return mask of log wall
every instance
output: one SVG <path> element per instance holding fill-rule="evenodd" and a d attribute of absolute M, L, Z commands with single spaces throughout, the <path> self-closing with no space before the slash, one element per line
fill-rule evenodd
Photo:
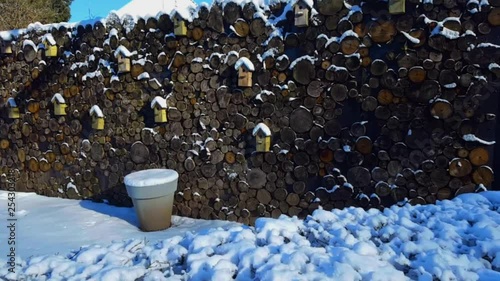
<path fill-rule="evenodd" d="M 424 204 L 451 198 L 463 192 L 472 192 L 493 186 L 493 146 L 467 138 L 473 135 L 488 141 L 494 138 L 500 76 L 500 56 L 499 21 L 500 1 L 433 0 L 423 4 L 416 0 L 406 0 L 406 14 L 389 15 L 386 1 L 363 3 L 352 1 L 318 1 L 308 27 L 295 27 L 290 4 L 283 3 L 264 11 L 250 3 L 217 5 L 197 11 L 186 36 L 173 36 L 173 24 L 168 15 L 139 20 L 135 25 L 127 19 L 108 18 L 106 22 L 78 26 L 56 25 L 50 28 L 30 28 L 14 39 L 12 55 L 3 54 L 0 63 L 0 165 L 2 174 L 16 168 L 18 191 L 31 191 L 50 196 L 107 200 L 112 204 L 131 206 L 123 184 L 123 177 L 132 171 L 161 167 L 175 169 L 180 175 L 173 213 L 196 218 L 236 220 L 251 224 L 257 217 L 283 214 L 305 216 L 321 205 L 326 209 L 356 206 L 380 208 L 398 203 Z M 233 66 L 239 57 L 247 57 L 254 63 L 253 87 L 238 88 L 238 75 Z M 256 153 L 252 129 L 263 121 L 272 131 L 270 153 Z M 168 106 L 168 123 L 156 124 L 150 102 L 155 96 L 166 97 Z M 118 62 L 114 52 L 122 45 L 132 53 L 130 73 L 118 73 Z M 44 57 L 44 51 L 36 48 L 48 31 L 59 46 L 58 57 Z M 105 117 L 104 130 L 92 130 L 89 109 L 98 104 Z M 51 98 L 60 92 L 68 105 L 66 116 L 55 116 Z M 7 99 L 14 98 L 21 112 L 21 119 L 8 119 Z"/>

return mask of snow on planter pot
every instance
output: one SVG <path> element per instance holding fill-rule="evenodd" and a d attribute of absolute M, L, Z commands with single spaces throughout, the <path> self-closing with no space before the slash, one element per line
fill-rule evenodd
<path fill-rule="evenodd" d="M 134 172 L 125 176 L 124 181 L 129 196 L 132 200 L 140 223 L 140 229 L 144 231 L 156 231 L 168 228 L 171 224 L 171 219 L 174 197 L 175 192 L 177 188 L 178 174 L 176 171 L 168 169 L 149 169 L 141 171 Z"/>
<path fill-rule="evenodd" d="M 252 72 L 256 70 L 253 64 L 248 58 L 244 57 L 241 57 L 235 64 L 235 68 L 238 72 L 238 86 L 241 87 L 252 87 Z"/>
<path fill-rule="evenodd" d="M 52 97 L 51 102 L 53 103 L 54 107 L 54 114 L 58 116 L 65 115 L 66 115 L 66 110 L 67 104 L 66 104 L 64 99 L 61 94 L 57 93 Z"/>
<path fill-rule="evenodd" d="M 151 104 L 151 108 L 154 109 L 154 115 L 156 124 L 157 123 L 163 123 L 167 122 L 167 112 L 166 114 L 167 107 L 167 103 L 165 99 L 159 96 L 157 96 L 152 100 Z"/>
<path fill-rule="evenodd" d="M 104 128 L 104 116 L 102 110 L 97 105 L 93 105 L 95 106 L 92 106 L 89 112 L 90 115 L 92 119 L 92 128 L 96 130 L 103 130 Z"/>
<path fill-rule="evenodd" d="M 256 151 L 259 152 L 269 152 L 270 148 L 270 143 L 271 131 L 267 125 L 263 123 L 259 123 L 253 130 L 252 135 L 255 136 L 256 140 Z"/>
<path fill-rule="evenodd" d="M 0 40 L 1 44 L 0 45 L 0 52 L 3 54 L 12 54 L 13 52 L 12 46 L 12 42 Z"/>

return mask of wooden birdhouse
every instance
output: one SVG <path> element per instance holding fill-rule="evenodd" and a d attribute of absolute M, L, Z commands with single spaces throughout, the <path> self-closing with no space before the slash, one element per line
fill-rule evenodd
<path fill-rule="evenodd" d="M 6 41 L 1 41 L 1 45 L 0 46 L 1 50 L 0 50 L 2 54 L 12 54 L 13 52 L 12 46 L 12 42 Z"/>
<path fill-rule="evenodd" d="M 405 12 L 405 0 L 389 0 L 389 13 L 392 14 L 404 14 Z"/>
<path fill-rule="evenodd" d="M 238 86 L 241 87 L 252 87 L 253 83 L 252 78 L 252 72 L 256 70 L 255 69 L 253 64 L 248 58 L 244 57 L 242 57 L 236 62 L 235 67 L 235 68 L 238 72 Z"/>
<path fill-rule="evenodd" d="M 52 34 L 48 33 L 42 38 L 42 42 L 44 46 L 45 52 L 45 56 L 48 57 L 57 57 L 58 53 L 58 48 L 56 44 L 56 42 L 53 37 Z"/>
<path fill-rule="evenodd" d="M 158 123 L 163 123 L 167 122 L 167 103 L 165 99 L 159 96 L 157 96 L 152 100 L 151 104 L 151 108 L 154 110 L 155 122 Z"/>
<path fill-rule="evenodd" d="M 96 130 L 103 130 L 104 128 L 104 116 L 101 110 L 98 105 L 93 105 L 90 110 L 89 113 L 92 119 L 92 128 Z"/>
<path fill-rule="evenodd" d="M 174 11 L 172 15 L 172 19 L 174 26 L 174 34 L 177 36 L 186 36 L 187 34 L 187 28 L 186 21 L 185 17 L 181 16 L 179 12 L 178 11 Z"/>
<path fill-rule="evenodd" d="M 66 115 L 66 110 L 67 104 L 66 104 L 64 99 L 61 94 L 57 93 L 52 97 L 51 101 L 54 106 L 54 114 L 58 116 Z"/>
<path fill-rule="evenodd" d="M 132 54 L 127 48 L 121 45 L 116 50 L 114 54 L 118 62 L 118 72 L 121 73 L 125 73 L 130 72 L 131 64 L 130 58 Z"/>
<path fill-rule="evenodd" d="M 263 123 L 259 123 L 253 130 L 252 134 L 255 138 L 256 142 L 256 152 L 268 152 L 270 151 L 271 135 L 271 131 L 267 125 Z"/>
<path fill-rule="evenodd" d="M 307 27 L 309 24 L 309 20 L 310 8 L 308 4 L 304 1 L 300 0 L 295 3 L 294 8 L 294 16 L 295 18 L 294 23 L 296 27 Z"/>
<path fill-rule="evenodd" d="M 14 99 L 14 98 L 10 97 L 7 102 L 8 113 L 8 117 L 12 119 L 16 119 L 20 118 L 20 114 L 19 109 Z"/>

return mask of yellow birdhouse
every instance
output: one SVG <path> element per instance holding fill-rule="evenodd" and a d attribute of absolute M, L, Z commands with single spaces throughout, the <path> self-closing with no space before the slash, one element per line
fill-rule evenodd
<path fill-rule="evenodd" d="M 306 2 L 302 0 L 298 0 L 294 6 L 294 10 L 295 18 L 294 23 L 296 27 L 307 27 L 309 24 L 309 18 L 310 8 Z"/>
<path fill-rule="evenodd" d="M 45 52 L 45 56 L 48 57 L 56 57 L 58 54 L 58 48 L 56 44 L 56 42 L 53 37 L 52 34 L 49 33 L 45 35 L 42 40 L 44 46 Z"/>
<path fill-rule="evenodd" d="M 114 54 L 117 59 L 118 63 L 118 72 L 121 73 L 125 73 L 130 72 L 131 65 L 130 60 L 130 58 L 133 54 L 125 47 L 121 45 L 116 49 Z"/>
<path fill-rule="evenodd" d="M 96 130 L 103 130 L 104 128 L 104 116 L 101 109 L 96 105 L 93 105 L 91 108 L 89 113 L 92 119 L 92 128 Z"/>
<path fill-rule="evenodd" d="M 154 109 L 155 122 L 158 123 L 163 123 L 167 122 L 167 103 L 165 99 L 159 96 L 157 96 L 152 100 L 151 104 L 151 108 Z"/>
<path fill-rule="evenodd" d="M 1 53 L 4 54 L 12 54 L 13 52 L 12 47 L 12 43 L 7 41 L 2 41 L 1 46 Z"/>
<path fill-rule="evenodd" d="M 64 99 L 61 94 L 57 93 L 52 97 L 51 101 L 54 106 L 54 114 L 58 116 L 66 115 L 66 110 L 67 104 L 66 104 Z"/>
<path fill-rule="evenodd" d="M 248 58 L 244 57 L 242 57 L 236 62 L 235 67 L 235 68 L 238 72 L 238 86 L 241 87 L 252 87 L 253 83 L 252 78 L 252 72 L 256 70 L 255 69 L 253 64 Z"/>
<path fill-rule="evenodd" d="M 16 119 L 20 118 L 20 113 L 14 98 L 9 98 L 7 102 L 8 113 L 8 117 L 12 119 Z"/>
<path fill-rule="evenodd" d="M 267 125 L 263 123 L 259 123 L 253 130 L 252 135 L 255 137 L 256 141 L 256 152 L 268 152 L 270 151 L 271 135 L 271 131 Z"/>
<path fill-rule="evenodd" d="M 186 36 L 187 34 L 187 29 L 186 22 L 185 18 L 180 15 L 179 12 L 175 11 L 173 14 L 173 19 L 172 19 L 174 26 L 174 34 L 177 36 Z"/>
<path fill-rule="evenodd" d="M 389 13 L 392 14 L 404 14 L 405 12 L 405 0 L 389 0 Z"/>
<path fill-rule="evenodd" d="M 121 74 L 122 73 L 130 72 L 130 58 L 124 57 L 120 55 L 118 58 L 118 70 Z"/>

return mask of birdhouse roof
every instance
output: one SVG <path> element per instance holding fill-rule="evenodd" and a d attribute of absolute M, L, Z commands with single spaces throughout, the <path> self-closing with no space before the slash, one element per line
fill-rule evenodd
<path fill-rule="evenodd" d="M 263 123 L 259 123 L 253 130 L 252 134 L 253 136 L 257 135 L 259 131 L 263 133 L 266 137 L 269 136 L 271 136 L 271 131 L 267 125 Z"/>
<path fill-rule="evenodd" d="M 249 71 L 255 71 L 255 69 L 254 65 L 249 59 L 245 57 L 242 57 L 238 59 L 238 60 L 235 64 L 235 69 L 237 70 L 242 66 L 243 66 Z"/>
<path fill-rule="evenodd" d="M 103 118 L 104 116 L 101 110 L 98 105 L 93 105 L 90 110 L 89 113 L 91 116 L 96 115 L 98 117 Z"/>
<path fill-rule="evenodd" d="M 125 46 L 121 45 L 115 50 L 114 55 L 115 57 L 119 57 L 117 56 L 121 55 L 128 58 L 129 57 L 130 57 L 136 53 L 136 51 L 132 52 L 129 51 Z"/>
<path fill-rule="evenodd" d="M 160 107 L 161 108 L 167 108 L 167 104 L 166 99 L 162 98 L 164 97 L 156 96 L 151 102 L 151 108 L 154 108 L 156 105 Z"/>
<path fill-rule="evenodd" d="M 57 103 L 61 104 L 65 104 L 65 101 L 62 95 L 58 93 L 55 93 L 51 100 L 52 104 L 53 103 L 57 101 Z"/>
<path fill-rule="evenodd" d="M 56 42 L 51 33 L 47 33 L 42 37 L 42 41 L 44 42 L 48 42 L 51 45 L 56 45 Z"/>
<path fill-rule="evenodd" d="M 298 4 L 300 5 L 301 4 L 305 5 L 308 8 L 313 8 L 314 3 L 313 0 L 293 0 L 292 2 L 292 6 L 294 6 Z"/>
<path fill-rule="evenodd" d="M 9 106 L 10 107 L 17 107 L 17 105 L 14 98 L 10 97 L 7 101 L 7 103 Z"/>

